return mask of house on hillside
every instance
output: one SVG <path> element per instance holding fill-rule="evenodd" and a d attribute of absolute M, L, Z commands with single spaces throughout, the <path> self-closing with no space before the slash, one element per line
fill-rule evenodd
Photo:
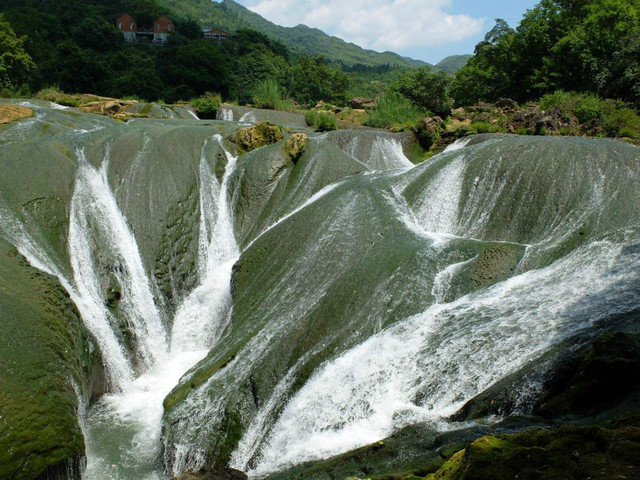
<path fill-rule="evenodd" d="M 203 35 L 204 39 L 209 40 L 221 41 L 225 40 L 229 38 L 229 33 L 219 29 L 203 29 Z"/>
<path fill-rule="evenodd" d="M 116 24 L 119 29 L 123 32 L 124 37 L 127 42 L 135 42 L 136 38 L 137 26 L 137 22 L 128 14 L 126 13 L 120 17 L 116 20 Z"/>
<path fill-rule="evenodd" d="M 165 44 L 170 34 L 175 32 L 175 26 L 171 20 L 167 16 L 162 16 L 156 19 L 151 27 L 143 28 L 138 28 L 136 20 L 126 13 L 116 20 L 116 24 L 119 30 L 123 32 L 124 37 L 127 42 L 134 42 L 141 38 L 145 38 L 149 40 L 155 45 L 161 45 Z"/>
<path fill-rule="evenodd" d="M 154 38 L 153 43 L 159 43 L 163 44 L 167 41 L 169 33 L 175 32 L 175 26 L 169 18 L 165 16 L 162 16 L 154 21 L 153 34 L 154 32 Z"/>

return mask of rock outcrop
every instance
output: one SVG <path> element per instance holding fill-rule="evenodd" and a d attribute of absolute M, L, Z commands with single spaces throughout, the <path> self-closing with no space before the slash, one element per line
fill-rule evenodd
<path fill-rule="evenodd" d="M 236 137 L 238 147 L 245 152 L 249 152 L 263 146 L 272 144 L 278 142 L 284 138 L 281 127 L 272 124 L 268 122 L 263 122 L 251 127 L 247 127 L 242 129 L 238 132 Z"/>
<path fill-rule="evenodd" d="M 243 472 L 230 468 L 213 469 L 205 467 L 197 471 L 198 472 L 189 471 L 171 479 L 172 480 L 247 480 L 248 476 Z"/>
<path fill-rule="evenodd" d="M 285 152 L 287 156 L 293 163 L 297 163 L 297 162 L 304 152 L 304 149 L 308 141 L 308 137 L 307 134 L 301 133 L 294 133 L 285 144 Z"/>
<path fill-rule="evenodd" d="M 377 102 L 372 98 L 359 97 L 355 97 L 348 101 L 349 106 L 354 109 L 372 109 L 377 106 Z"/>

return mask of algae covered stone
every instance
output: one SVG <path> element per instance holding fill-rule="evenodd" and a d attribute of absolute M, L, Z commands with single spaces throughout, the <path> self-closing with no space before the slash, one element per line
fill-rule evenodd
<path fill-rule="evenodd" d="M 285 151 L 288 157 L 293 163 L 297 163 L 300 158 L 304 152 L 304 149 L 308 141 L 308 136 L 303 133 L 294 133 L 285 144 Z"/>
<path fill-rule="evenodd" d="M 55 278 L 34 269 L 8 244 L 0 239 L 0 378 L 0 479 L 64 478 L 55 475 L 64 473 L 66 478 L 78 479 L 85 452 L 84 440 L 77 418 L 79 396 L 87 400 L 104 392 L 104 377 L 100 360 L 94 340 L 84 327 L 73 303 Z"/>
<path fill-rule="evenodd" d="M 254 126 L 241 129 L 237 134 L 237 142 L 239 147 L 243 150 L 247 152 L 254 150 L 262 146 L 276 143 L 284 138 L 281 127 L 267 122 L 263 122 Z"/>

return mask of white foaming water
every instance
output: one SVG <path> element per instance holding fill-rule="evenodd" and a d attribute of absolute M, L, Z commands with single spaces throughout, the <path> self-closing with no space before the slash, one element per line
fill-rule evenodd
<path fill-rule="evenodd" d="M 623 246 L 602 240 L 585 246 L 545 269 L 528 272 L 449 304 L 434 306 L 389 328 L 321 367 L 290 401 L 277 421 L 263 450 L 260 462 L 250 475 L 260 476 L 306 461 L 326 458 L 384 438 L 403 426 L 424 421 L 440 423 L 476 394 L 539 355 L 551 345 L 590 325 L 599 317 L 616 310 L 615 305 L 639 305 L 632 285 L 640 260 L 623 255 Z M 588 311 L 587 320 L 568 313 L 576 310 L 576 304 Z"/>
<path fill-rule="evenodd" d="M 217 181 L 203 155 L 200 162 L 201 185 L 201 195 L 199 259 L 200 284 L 185 300 L 177 311 L 174 321 L 171 345 L 172 353 L 208 348 L 217 342 L 227 322 L 231 304 L 230 284 L 231 270 L 240 253 L 234 235 L 230 208 L 227 200 L 229 179 L 235 169 L 237 159 L 225 151 L 227 158 L 227 164 L 221 186 L 217 187 Z M 222 138 L 218 135 L 215 139 L 221 144 Z"/>
<path fill-rule="evenodd" d="M 455 276 L 464 266 L 469 265 L 477 259 L 477 255 L 468 260 L 452 264 L 448 266 L 436 274 L 433 283 L 432 292 L 431 292 L 435 299 L 435 304 L 440 304 L 445 303 L 445 299 L 451 285 L 451 282 Z"/>
<path fill-rule="evenodd" d="M 460 150 L 466 147 L 470 141 L 472 137 L 468 137 L 460 139 L 456 140 L 453 144 L 448 145 L 442 153 L 450 152 Z"/>
<path fill-rule="evenodd" d="M 240 118 L 239 122 L 244 123 L 250 123 L 252 124 L 257 122 L 257 121 L 255 113 L 256 112 L 250 111 L 246 113 Z"/>
<path fill-rule="evenodd" d="M 370 158 L 365 162 L 372 170 L 381 170 L 401 168 L 410 168 L 415 165 L 405 156 L 400 142 L 395 139 L 391 139 L 379 137 L 373 142 Z"/>
<path fill-rule="evenodd" d="M 100 287 L 100 279 L 97 269 L 95 251 L 109 252 L 112 262 L 102 268 L 109 268 L 121 288 L 121 310 L 125 317 L 127 325 L 133 333 L 138 361 L 143 371 L 165 358 L 167 351 L 166 334 L 157 310 L 135 238 L 119 208 L 108 183 L 109 150 L 99 171 L 87 162 L 83 149 L 77 152 L 79 162 L 78 175 L 71 203 L 69 238 L 69 249 L 75 284 L 84 301 L 92 306 L 94 313 L 90 322 L 99 319 L 93 326 L 99 327 L 101 336 L 105 329 L 116 330 L 115 320 L 105 306 L 105 294 Z M 122 349 L 115 351 L 111 348 L 102 352 L 109 364 L 112 356 L 121 362 Z M 121 387 L 129 378 L 121 379 L 113 372 L 109 372 L 114 383 Z M 123 365 L 118 365 L 119 373 L 123 370 Z"/>
<path fill-rule="evenodd" d="M 218 119 L 231 122 L 234 121 L 234 115 L 233 110 L 232 110 L 228 108 L 222 108 L 219 112 L 219 117 Z"/>
<path fill-rule="evenodd" d="M 90 480 L 157 480 L 164 477 L 162 464 L 160 459 L 163 400 L 189 368 L 206 356 L 221 334 L 230 316 L 231 300 L 229 291 L 231 268 L 239 252 L 233 233 L 231 213 L 228 198 L 228 181 L 235 168 L 236 159 L 227 152 L 227 164 L 221 186 L 217 181 L 206 158 L 208 141 L 203 145 L 200 163 L 200 229 L 199 268 L 200 284 L 183 302 L 175 315 L 170 352 L 154 364 L 142 375 L 125 385 L 122 392 L 105 395 L 90 411 L 86 422 L 89 435 L 88 450 L 88 463 L 85 479 Z M 220 135 L 213 137 L 222 146 Z"/>
<path fill-rule="evenodd" d="M 456 227 L 465 166 L 464 154 L 446 165 L 429 183 L 422 196 L 413 207 L 414 215 L 421 228 L 427 232 L 437 232 L 441 234 L 454 234 Z"/>

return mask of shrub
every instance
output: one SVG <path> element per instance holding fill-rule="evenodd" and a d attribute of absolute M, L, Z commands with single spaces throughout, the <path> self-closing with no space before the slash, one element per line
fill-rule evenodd
<path fill-rule="evenodd" d="M 62 96 L 57 99 L 56 103 L 60 104 L 60 105 L 72 107 L 78 107 L 80 103 L 78 99 L 68 96 Z"/>
<path fill-rule="evenodd" d="M 605 117 L 602 125 L 607 136 L 616 137 L 625 137 L 638 138 L 640 135 L 640 118 L 634 109 L 627 108 L 622 108 L 615 110 Z"/>
<path fill-rule="evenodd" d="M 450 115 L 451 105 L 448 89 L 452 79 L 449 75 L 442 71 L 426 67 L 421 67 L 403 74 L 390 88 L 412 101 L 417 108 L 430 111 L 442 118 L 446 118 Z"/>
<path fill-rule="evenodd" d="M 583 94 L 572 92 L 557 91 L 553 93 L 543 96 L 540 101 L 540 105 L 542 109 L 549 110 L 559 106 L 564 115 L 575 115 L 580 123 L 584 123 L 596 119 L 602 120 L 612 109 L 611 105 L 607 102 L 596 96 L 591 94 Z"/>
<path fill-rule="evenodd" d="M 427 112 L 423 112 L 414 105 L 412 101 L 400 94 L 395 92 L 388 92 L 378 99 L 377 107 L 370 115 L 368 120 L 364 125 L 380 128 L 391 127 L 395 125 L 400 125 L 415 124 L 421 116 L 427 116 Z"/>
<path fill-rule="evenodd" d="M 316 132 L 323 132 L 335 130 L 337 129 L 337 123 L 335 117 L 328 113 L 321 113 L 315 110 L 309 110 L 305 115 L 305 123 L 309 126 L 315 129 Z"/>
<path fill-rule="evenodd" d="M 494 133 L 498 131 L 499 127 L 486 122 L 475 122 L 470 125 L 470 128 L 480 134 L 481 133 Z"/>
<path fill-rule="evenodd" d="M 208 93 L 204 95 L 191 101 L 191 103 L 196 110 L 199 115 L 204 117 L 209 116 L 215 116 L 215 115 L 221 104 L 221 98 L 219 94 Z"/>

